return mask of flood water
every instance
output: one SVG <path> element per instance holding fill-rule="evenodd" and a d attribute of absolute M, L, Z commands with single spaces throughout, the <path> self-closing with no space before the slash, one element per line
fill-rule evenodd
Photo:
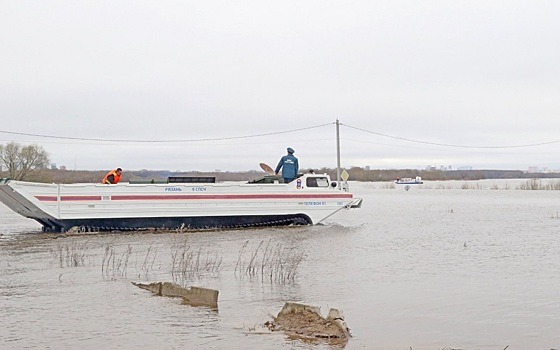
<path fill-rule="evenodd" d="M 151 233 L 79 235 L 56 238 L 41 233 L 39 225 L 14 213 L 0 203 L 0 349 L 341 349 L 543 349 L 560 348 L 560 191 L 515 189 L 522 180 L 469 182 L 427 182 L 410 190 L 381 183 L 351 183 L 351 190 L 364 199 L 362 209 L 339 212 L 322 225 L 315 226 L 184 233 Z M 287 300 L 320 306 L 324 316 L 330 307 L 342 310 L 353 337 L 344 345 L 293 340 L 281 333 L 259 334 L 258 327 L 278 313 Z M 189 286 L 200 286 L 219 290 L 219 310 L 183 305 L 177 299 L 153 296 L 130 282 L 178 281 L 172 265 L 181 244 L 215 267 L 214 271 L 200 269 L 179 282 Z M 289 256 L 304 257 L 293 280 L 251 275 L 239 267 L 246 266 L 261 242 Z"/>

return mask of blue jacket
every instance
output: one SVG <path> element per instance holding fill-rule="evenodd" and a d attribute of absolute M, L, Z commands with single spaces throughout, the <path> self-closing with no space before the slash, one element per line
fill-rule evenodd
<path fill-rule="evenodd" d="M 292 180 L 297 177 L 298 172 L 299 168 L 298 160 L 293 154 L 289 154 L 282 157 L 279 162 L 275 170 L 275 173 L 278 173 L 282 167 L 282 178 Z"/>

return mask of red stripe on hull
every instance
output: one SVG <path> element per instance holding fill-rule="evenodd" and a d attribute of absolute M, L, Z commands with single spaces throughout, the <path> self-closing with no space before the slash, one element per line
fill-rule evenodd
<path fill-rule="evenodd" d="M 237 195 L 121 195 L 111 196 L 111 200 L 214 200 L 233 199 L 237 200 L 248 199 L 319 199 L 344 198 L 352 198 L 352 195 L 346 194 L 337 194 L 315 195 L 311 194 L 307 195 L 303 194 L 285 195 L 250 194 L 241 194 Z"/>
<path fill-rule="evenodd" d="M 111 200 L 119 201 L 134 200 L 222 200 L 227 199 L 234 200 L 257 199 L 342 199 L 352 199 L 354 195 L 350 194 L 280 194 L 276 195 L 272 194 L 251 194 L 223 195 L 218 194 L 214 195 L 111 195 Z M 61 201 L 101 201 L 101 196 L 61 196 Z M 35 196 L 38 200 L 47 202 L 52 201 L 57 201 L 57 196 Z"/>
<path fill-rule="evenodd" d="M 45 202 L 53 201 L 57 201 L 57 197 L 51 196 L 36 196 L 34 197 L 40 201 Z"/>
<path fill-rule="evenodd" d="M 61 196 L 61 201 L 90 201 L 101 200 L 101 196 Z M 36 196 L 34 197 L 40 201 L 47 201 L 45 202 L 53 201 L 57 201 L 57 197 L 55 196 Z"/>

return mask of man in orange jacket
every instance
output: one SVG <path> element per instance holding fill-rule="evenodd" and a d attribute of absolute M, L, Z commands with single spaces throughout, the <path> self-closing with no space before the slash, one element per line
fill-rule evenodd
<path fill-rule="evenodd" d="M 122 168 L 117 168 L 117 169 L 109 171 L 105 176 L 102 181 L 103 184 L 117 184 L 120 180 L 122 172 Z"/>

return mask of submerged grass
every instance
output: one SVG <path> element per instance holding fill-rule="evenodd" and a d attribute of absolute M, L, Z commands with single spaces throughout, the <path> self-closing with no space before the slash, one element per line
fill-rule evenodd
<path fill-rule="evenodd" d="M 157 256 L 157 247 L 154 248 L 154 246 L 150 245 L 147 250 L 141 268 L 142 273 L 146 278 L 152 270 Z"/>
<path fill-rule="evenodd" d="M 539 179 L 531 179 L 522 184 L 517 187 L 517 189 L 524 190 L 560 190 L 560 180 L 555 181 L 551 180 L 545 182 Z"/>
<path fill-rule="evenodd" d="M 58 261 L 61 268 L 68 267 L 74 267 L 85 266 L 88 255 L 88 251 L 89 247 L 88 241 L 82 243 L 78 243 L 75 241 L 73 241 L 69 244 L 59 244 L 55 249 L 51 250 L 52 256 Z"/>
<path fill-rule="evenodd" d="M 206 250 L 202 247 L 193 247 L 186 234 L 178 234 L 171 243 L 163 246 L 164 250 L 168 246 L 170 261 L 166 259 L 158 263 L 162 254 L 158 254 L 158 246 L 152 244 L 143 251 L 136 252 L 136 263 L 130 264 L 133 251 L 133 245 L 129 244 L 125 246 L 118 246 L 112 241 L 102 246 L 103 252 L 101 264 L 102 277 L 114 280 L 127 277 L 131 266 L 135 271 L 138 278 L 148 278 L 154 269 L 154 264 L 160 267 L 170 266 L 171 281 L 182 286 L 186 286 L 195 280 L 207 277 L 217 278 L 223 269 L 223 258 L 218 252 Z M 261 240 L 250 248 L 250 241 L 246 241 L 240 249 L 234 269 L 234 275 L 239 278 L 259 279 L 264 282 L 284 284 L 296 281 L 302 263 L 306 257 L 306 252 L 298 247 L 287 247 L 280 243 L 275 243 L 271 239 L 267 241 Z M 58 248 L 55 255 L 61 264 L 69 266 L 79 266 L 84 264 L 88 244 L 84 244 L 71 246 L 65 245 Z"/>
<path fill-rule="evenodd" d="M 247 251 L 248 241 L 246 241 L 240 250 L 235 268 L 235 275 L 242 279 L 245 277 L 254 278 L 259 276 L 264 283 L 265 280 L 282 284 L 294 282 L 298 274 L 299 268 L 306 256 L 305 251 L 300 250 L 290 247 L 285 247 L 281 244 L 273 244 L 271 239 L 266 244 L 262 240 L 253 251 Z"/>
<path fill-rule="evenodd" d="M 128 264 L 132 251 L 132 247 L 129 243 L 122 252 L 117 251 L 112 242 L 105 246 L 104 250 L 104 254 L 102 262 L 102 275 L 107 278 L 115 279 L 118 277 L 127 277 Z"/>
<path fill-rule="evenodd" d="M 216 276 L 222 269 L 222 259 L 217 252 L 212 253 L 203 251 L 201 247 L 197 250 L 192 249 L 188 241 L 187 236 L 183 236 L 182 238 L 173 242 L 170 247 L 171 253 L 171 273 L 173 282 L 183 286 L 196 278 L 200 278 L 205 275 Z"/>

